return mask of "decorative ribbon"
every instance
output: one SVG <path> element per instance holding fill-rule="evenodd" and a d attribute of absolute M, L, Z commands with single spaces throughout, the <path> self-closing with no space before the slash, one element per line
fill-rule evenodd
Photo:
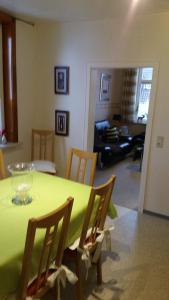
<path fill-rule="evenodd" d="M 92 263 L 96 263 L 97 262 L 100 255 L 101 250 L 103 241 L 105 237 L 106 243 L 106 250 L 111 251 L 111 239 L 110 230 L 111 232 L 114 228 L 114 224 L 112 227 L 106 228 L 101 231 L 102 230 L 97 230 L 98 235 L 99 234 L 96 239 L 97 245 L 93 255 L 92 259 L 91 261 L 90 249 L 92 246 L 93 245 L 92 242 L 90 242 L 84 245 L 82 249 L 78 246 L 80 241 L 80 238 L 75 241 L 69 248 L 72 250 L 78 249 L 77 250 L 78 252 L 82 254 L 81 259 L 84 261 L 86 269 L 86 280 L 88 276 L 88 271 L 91 266 Z M 91 232 L 91 228 L 90 228 L 87 233 L 87 238 L 90 236 Z"/>
<path fill-rule="evenodd" d="M 47 285 L 51 288 L 53 288 L 55 284 L 56 281 L 57 283 L 57 299 L 60 300 L 61 300 L 60 291 L 60 282 L 64 288 L 66 284 L 66 278 L 71 284 L 75 284 L 76 283 L 78 279 L 76 275 L 70 270 L 66 267 L 67 266 L 62 265 L 58 268 L 53 264 L 49 267 L 56 270 L 56 271 L 51 274 L 47 279 Z M 40 300 L 40 299 L 32 297 L 26 297 L 26 300 Z"/>
<path fill-rule="evenodd" d="M 66 278 L 71 284 L 75 284 L 76 283 L 78 279 L 76 275 L 70 270 L 66 267 L 66 266 L 62 265 L 58 268 L 57 269 L 55 265 L 54 267 L 56 270 L 55 272 L 48 277 L 47 282 L 48 284 L 51 288 L 54 287 L 56 280 L 57 282 L 57 289 L 58 293 L 57 298 L 58 300 L 62 299 L 60 297 L 60 282 L 61 282 L 63 287 L 65 287 L 66 283 Z"/>
<path fill-rule="evenodd" d="M 99 234 L 97 238 L 96 239 L 97 245 L 94 253 L 92 259 L 92 263 L 96 263 L 98 261 L 101 251 L 103 241 L 105 238 L 106 244 L 106 249 L 107 251 L 111 251 L 111 237 L 110 233 L 113 229 L 114 231 L 114 225 L 111 226 L 111 227 L 103 229 L 102 231 L 98 230 L 97 233 Z"/>
<path fill-rule="evenodd" d="M 92 243 L 87 243 L 89 244 L 85 244 L 83 247 L 83 249 L 79 247 L 77 247 L 77 251 L 82 254 L 81 259 L 84 261 L 86 269 L 86 280 L 88 276 L 88 271 L 91 266 L 90 247 L 91 249 Z"/>

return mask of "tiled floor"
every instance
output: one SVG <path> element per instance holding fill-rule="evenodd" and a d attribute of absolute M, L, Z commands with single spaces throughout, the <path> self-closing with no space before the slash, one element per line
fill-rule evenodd
<path fill-rule="evenodd" d="M 112 252 L 103 251 L 103 279 L 104 283 L 101 287 L 97 288 L 96 282 L 95 269 L 90 270 L 88 279 L 85 285 L 85 300 L 92 300 L 96 299 L 105 300 L 169 300 L 169 222 L 168 220 L 144 214 L 140 215 L 135 211 L 119 207 L 117 207 L 119 212 L 119 217 L 113 221 L 115 225 L 115 229 L 112 233 Z M 73 293 L 74 287 L 67 287 L 64 292 L 64 295 L 62 299 L 76 299 Z M 113 220 L 107 219 L 107 223 L 111 224 Z M 45 299 L 53 299 L 47 297 Z"/>
<path fill-rule="evenodd" d="M 114 203 L 118 205 L 126 207 L 130 209 L 137 209 L 138 205 L 138 200 L 140 184 L 140 177 L 141 173 L 139 170 L 140 165 L 140 161 L 139 160 L 133 161 L 130 157 L 112 166 L 108 167 L 107 167 L 102 170 L 97 169 L 96 171 L 95 178 L 95 184 L 96 186 L 107 181 L 112 174 L 116 174 L 116 181 L 112 197 Z"/>

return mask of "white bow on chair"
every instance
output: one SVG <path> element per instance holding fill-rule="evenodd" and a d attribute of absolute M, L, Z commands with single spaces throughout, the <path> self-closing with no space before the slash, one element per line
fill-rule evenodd
<path fill-rule="evenodd" d="M 60 300 L 60 282 L 61 282 L 63 287 L 65 287 L 66 283 L 66 278 L 71 284 L 75 284 L 76 283 L 78 279 L 76 275 L 70 270 L 66 267 L 67 266 L 62 265 L 58 268 L 54 267 L 56 270 L 55 272 L 48 277 L 47 282 L 48 283 L 50 287 L 54 287 L 56 280 L 57 282 L 58 288 L 58 292 L 57 299 Z"/>
<path fill-rule="evenodd" d="M 84 245 L 82 249 L 78 246 L 80 239 L 76 240 L 74 244 L 69 247 L 72 250 L 77 249 L 78 252 L 83 255 L 81 257 L 85 264 L 86 270 L 86 280 L 88 276 L 88 271 L 91 266 L 92 263 L 96 263 L 100 255 L 101 250 L 103 241 L 105 237 L 106 245 L 106 250 L 111 251 L 111 239 L 110 230 L 111 232 L 114 228 L 114 225 L 111 226 L 111 227 L 103 229 L 102 231 L 100 230 L 97 231 L 98 235 L 99 234 L 97 238 L 96 239 L 97 245 L 93 255 L 92 259 L 91 261 L 90 248 L 92 247 L 92 243 L 90 242 Z M 91 233 L 91 228 L 90 228 L 87 233 L 87 237 L 89 237 Z"/>
<path fill-rule="evenodd" d="M 97 233 L 99 234 L 97 238 L 96 239 L 97 244 L 94 254 L 93 253 L 92 263 L 96 263 L 98 261 L 101 251 L 103 241 L 105 238 L 106 244 L 106 249 L 107 251 L 111 251 L 111 237 L 110 233 L 113 229 L 114 231 L 114 225 L 111 226 L 111 227 L 103 229 L 102 231 L 98 230 Z"/>
<path fill-rule="evenodd" d="M 92 243 L 88 243 L 84 245 L 83 248 L 77 247 L 77 251 L 82 254 L 81 259 L 84 261 L 86 269 L 86 280 L 88 276 L 88 271 L 91 266 L 90 250 L 90 249 L 92 245 Z"/>

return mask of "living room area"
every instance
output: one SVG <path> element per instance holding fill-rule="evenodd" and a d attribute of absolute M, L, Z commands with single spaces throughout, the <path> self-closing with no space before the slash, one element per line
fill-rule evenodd
<path fill-rule="evenodd" d="M 139 67 L 135 68 L 102 68 L 93 69 L 91 77 L 91 87 L 93 91 L 95 116 L 94 125 L 94 141 L 93 150 L 98 153 L 97 167 L 95 179 L 95 184 L 100 184 L 106 180 L 111 174 L 117 175 L 116 185 L 113 196 L 113 200 L 115 204 L 131 209 L 138 210 L 138 206 L 140 185 L 146 128 L 148 117 L 149 104 L 151 95 L 151 90 L 153 75 L 153 67 Z"/>

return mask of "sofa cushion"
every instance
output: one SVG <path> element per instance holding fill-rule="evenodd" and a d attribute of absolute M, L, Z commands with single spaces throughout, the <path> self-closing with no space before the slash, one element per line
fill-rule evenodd
<path fill-rule="evenodd" d="M 103 121 L 99 121 L 95 122 L 95 135 L 94 133 L 95 143 L 97 143 L 103 141 L 103 136 L 106 129 L 110 128 L 110 124 L 108 120 L 101 120 Z"/>
<path fill-rule="evenodd" d="M 116 143 L 117 143 L 119 139 L 119 135 L 120 133 L 117 127 L 114 127 L 106 129 L 103 135 L 103 139 L 105 142 Z"/>

